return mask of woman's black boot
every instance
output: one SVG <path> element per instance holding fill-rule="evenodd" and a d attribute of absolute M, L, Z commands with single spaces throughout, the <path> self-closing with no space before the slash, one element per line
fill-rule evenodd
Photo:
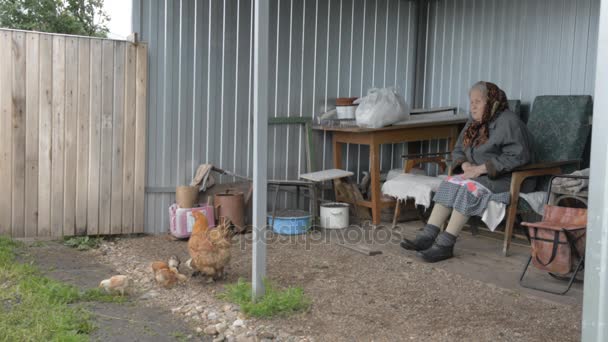
<path fill-rule="evenodd" d="M 401 247 L 407 250 L 422 251 L 430 248 L 433 244 L 440 231 L 439 227 L 427 223 L 423 229 L 417 233 L 414 240 L 405 239 L 404 238 L 400 244 Z"/>
<path fill-rule="evenodd" d="M 432 263 L 448 259 L 453 257 L 453 251 L 455 242 L 457 237 L 447 232 L 442 232 L 437 238 L 434 244 L 429 248 L 423 251 L 419 251 L 416 255 L 421 258 L 425 261 Z"/>

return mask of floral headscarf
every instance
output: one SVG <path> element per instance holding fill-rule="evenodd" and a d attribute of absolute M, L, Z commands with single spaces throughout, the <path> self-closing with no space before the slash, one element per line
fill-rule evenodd
<path fill-rule="evenodd" d="M 489 137 L 489 131 L 488 124 L 497 118 L 499 114 L 508 108 L 507 98 L 505 92 L 499 88 L 496 84 L 488 82 L 483 82 L 488 90 L 486 106 L 481 121 L 473 121 L 468 127 L 464 134 L 463 140 L 463 144 L 465 147 L 472 146 L 478 146 L 486 143 Z"/>

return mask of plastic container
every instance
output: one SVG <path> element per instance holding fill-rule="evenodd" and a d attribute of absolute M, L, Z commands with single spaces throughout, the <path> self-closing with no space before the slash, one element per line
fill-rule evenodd
<path fill-rule="evenodd" d="M 277 215 L 273 222 L 272 214 L 268 214 L 268 225 L 272 226 L 273 232 L 284 235 L 297 235 L 306 233 L 311 227 L 311 215 L 307 212 L 299 210 L 285 210 L 277 213 Z"/>
<path fill-rule="evenodd" d="M 170 219 L 170 232 L 174 237 L 182 239 L 190 237 L 195 220 L 193 213 L 199 211 L 203 213 L 207 217 L 210 228 L 215 226 L 214 214 L 214 210 L 212 206 L 206 204 L 197 206 L 192 208 L 182 208 L 175 204 L 174 204 L 169 207 Z"/>
<path fill-rule="evenodd" d="M 326 229 L 341 229 L 349 227 L 349 204 L 337 202 L 332 203 L 328 203 L 320 205 L 320 212 L 321 226 Z"/>

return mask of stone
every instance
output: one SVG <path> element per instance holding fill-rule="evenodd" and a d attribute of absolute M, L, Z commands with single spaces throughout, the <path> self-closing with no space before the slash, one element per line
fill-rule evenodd
<path fill-rule="evenodd" d="M 171 312 L 175 314 L 175 313 L 179 312 L 182 308 L 183 307 L 176 307 L 178 308 L 173 308 L 172 307 Z"/>
<path fill-rule="evenodd" d="M 228 328 L 227 324 L 223 323 L 219 323 L 215 325 L 216 331 L 221 334 L 225 332 Z"/>
<path fill-rule="evenodd" d="M 232 323 L 232 327 L 244 327 L 245 325 L 243 320 L 242 319 L 238 319 L 236 320 Z"/>
<path fill-rule="evenodd" d="M 236 337 L 236 342 L 256 342 L 256 338 L 253 336 L 249 336 L 248 334 L 244 333 L 239 335 Z"/>
<path fill-rule="evenodd" d="M 232 310 L 232 305 L 228 304 L 223 306 L 223 310 L 224 312 L 228 312 Z"/>
<path fill-rule="evenodd" d="M 214 320 L 218 319 L 218 314 L 215 312 L 210 312 L 209 314 L 208 312 L 207 319 L 210 320 Z"/>
<path fill-rule="evenodd" d="M 216 331 L 215 325 L 209 325 L 204 329 L 204 333 L 207 335 L 216 335 L 217 333 L 217 329 Z"/>
<path fill-rule="evenodd" d="M 202 334 L 203 330 L 201 327 L 197 327 L 196 330 L 196 332 L 200 334 L 201 332 Z"/>
<path fill-rule="evenodd" d="M 225 339 L 224 335 L 220 334 L 215 338 L 214 337 L 213 342 L 221 342 L 225 341 Z"/>
<path fill-rule="evenodd" d="M 195 309 L 197 313 L 199 313 L 203 312 L 203 308 L 204 310 L 203 306 L 199 306 L 201 305 L 197 306 L 196 305 Z"/>
<path fill-rule="evenodd" d="M 257 336 L 263 339 L 270 339 L 270 340 L 275 338 L 275 335 L 272 333 L 268 331 L 263 331 L 259 333 L 258 334 Z"/>
<path fill-rule="evenodd" d="M 152 290 L 145 293 L 141 296 L 140 297 L 141 300 L 146 300 L 158 297 L 160 295 L 159 292 L 155 291 L 156 290 Z"/>

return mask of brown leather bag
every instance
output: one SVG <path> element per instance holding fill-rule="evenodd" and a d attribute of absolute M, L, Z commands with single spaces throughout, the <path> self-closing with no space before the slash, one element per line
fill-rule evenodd
<path fill-rule="evenodd" d="M 531 246 L 531 253 L 533 265 L 539 269 L 558 274 L 563 275 L 567 274 L 574 270 L 580 259 L 585 254 L 585 238 L 587 219 L 587 209 L 575 208 L 570 208 L 546 205 L 542 222 L 530 223 L 524 222 L 522 224 L 528 227 Z"/>

